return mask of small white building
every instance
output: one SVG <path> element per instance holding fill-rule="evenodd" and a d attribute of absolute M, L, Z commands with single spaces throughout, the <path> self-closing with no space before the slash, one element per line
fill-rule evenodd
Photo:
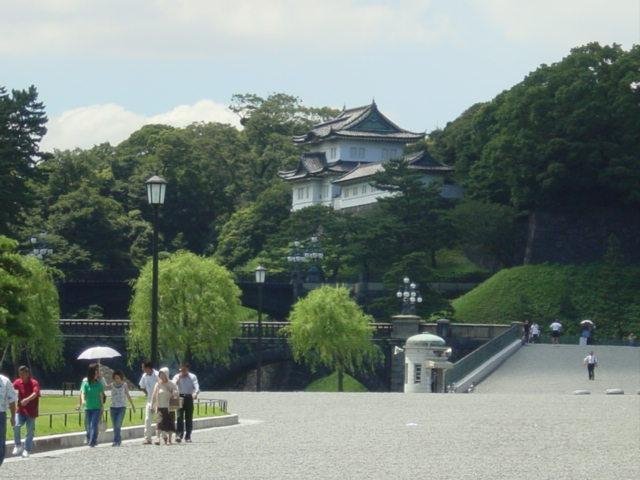
<path fill-rule="evenodd" d="M 444 371 L 453 365 L 447 360 L 451 351 L 446 345 L 444 340 L 439 336 L 427 333 L 421 333 L 407 339 L 404 350 L 405 361 L 404 388 L 404 393 L 427 393 L 444 392 Z"/>
<path fill-rule="evenodd" d="M 315 205 L 329 206 L 337 210 L 355 208 L 374 203 L 380 198 L 392 194 L 374 188 L 371 184 L 372 176 L 383 169 L 384 162 L 391 159 L 404 158 L 411 168 L 424 172 L 425 182 L 429 183 L 437 179 L 443 182 L 442 196 L 449 198 L 458 198 L 462 196 L 462 190 L 451 182 L 452 167 L 440 164 L 426 151 L 405 155 L 405 145 L 424 139 L 424 133 L 410 132 L 399 127 L 381 113 L 374 102 L 366 106 L 344 110 L 336 118 L 314 126 L 307 134 L 293 138 L 294 143 L 310 148 L 308 152 L 302 154 L 295 169 L 279 172 L 279 176 L 292 184 L 292 211 Z"/>

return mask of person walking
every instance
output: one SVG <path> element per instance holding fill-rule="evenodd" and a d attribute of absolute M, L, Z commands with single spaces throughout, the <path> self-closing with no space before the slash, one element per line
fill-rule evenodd
<path fill-rule="evenodd" d="M 112 446 L 116 447 L 121 445 L 121 429 L 126 411 L 126 405 L 128 400 L 134 413 L 135 413 L 135 405 L 130 395 L 129 389 L 127 384 L 124 380 L 124 376 L 123 372 L 119 370 L 115 370 L 112 375 L 111 396 L 111 405 L 110 410 L 113 427 L 113 441 Z"/>
<path fill-rule="evenodd" d="M 99 377 L 99 366 L 96 362 L 89 365 L 86 380 L 82 385 L 81 390 L 81 402 L 85 410 L 85 420 L 88 424 L 88 428 L 89 434 L 88 443 L 90 447 L 97 447 L 100 416 L 103 410 L 104 394 L 105 389 L 104 384 Z"/>
<path fill-rule="evenodd" d="M 530 333 L 531 339 L 531 343 L 538 343 L 540 335 L 540 327 L 535 321 L 531 326 Z"/>
<path fill-rule="evenodd" d="M 158 381 L 158 371 L 154 370 L 152 362 L 146 361 L 142 365 L 143 373 L 139 382 L 139 387 L 144 391 L 146 396 L 145 413 L 145 421 L 144 434 L 145 440 L 142 442 L 147 445 L 152 443 L 152 438 L 153 434 L 152 430 L 153 414 L 153 409 L 152 402 L 154 389 Z"/>
<path fill-rule="evenodd" d="M 194 400 L 196 400 L 200 390 L 198 380 L 196 375 L 190 372 L 190 365 L 186 362 L 181 365 L 179 373 L 174 376 L 173 382 L 177 385 L 180 397 L 183 399 L 181 408 L 178 409 L 176 442 L 180 443 L 184 437 L 185 442 L 191 442 L 191 435 L 193 427 L 193 422 Z"/>
<path fill-rule="evenodd" d="M 18 368 L 18 373 L 19 377 L 13 382 L 13 387 L 18 395 L 18 399 L 17 412 L 15 416 L 14 437 L 14 448 L 12 453 L 16 456 L 20 455 L 25 458 L 32 452 L 35 429 L 35 422 L 38 415 L 40 389 L 38 381 L 32 377 L 29 367 L 23 365 Z M 21 441 L 21 430 L 22 426 L 26 426 L 26 434 L 24 446 Z"/>
<path fill-rule="evenodd" d="M 166 446 L 172 444 L 173 433 L 175 433 L 175 417 L 174 412 L 170 411 L 171 401 L 179 398 L 177 386 L 170 380 L 168 367 L 163 367 L 158 372 L 158 382 L 156 383 L 152 397 L 152 404 L 158 416 L 157 427 L 156 425 L 157 435 L 156 445 L 160 445 L 161 436 Z"/>
<path fill-rule="evenodd" d="M 561 335 L 562 329 L 562 324 L 556 319 L 555 321 L 550 324 L 551 334 L 552 344 L 559 344 L 559 339 Z"/>
<path fill-rule="evenodd" d="M 583 360 L 583 364 L 587 366 L 588 376 L 588 380 L 595 380 L 594 372 L 598 362 L 597 357 L 592 350 Z"/>
<path fill-rule="evenodd" d="M 526 320 L 523 325 L 523 328 L 522 345 L 529 343 L 530 337 L 531 326 L 531 322 L 530 320 Z"/>
<path fill-rule="evenodd" d="M 10 421 L 13 428 L 15 425 L 15 420 L 17 396 L 10 379 L 0 373 L 0 466 L 4 462 L 6 442 L 6 413 L 8 408 L 11 414 Z"/>

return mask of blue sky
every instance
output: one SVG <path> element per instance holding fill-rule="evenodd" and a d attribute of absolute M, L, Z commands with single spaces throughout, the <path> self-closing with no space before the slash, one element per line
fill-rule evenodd
<path fill-rule="evenodd" d="M 355 106 L 368 103 L 374 96 L 380 108 L 402 127 L 423 132 L 446 124 L 475 102 L 488 100 L 516 83 L 542 63 L 552 63 L 567 55 L 571 47 L 594 41 L 622 44 L 627 49 L 640 40 L 640 0 L 327 0 L 146 0 L 132 1 L 40 0 L 0 1 L 0 84 L 14 89 L 36 84 L 50 118 L 50 131 L 43 143 L 44 149 L 86 147 L 104 141 L 119 142 L 145 123 L 156 122 L 182 126 L 194 121 L 221 121 L 237 124 L 237 118 L 225 108 L 234 93 L 291 93 L 310 106 Z"/>

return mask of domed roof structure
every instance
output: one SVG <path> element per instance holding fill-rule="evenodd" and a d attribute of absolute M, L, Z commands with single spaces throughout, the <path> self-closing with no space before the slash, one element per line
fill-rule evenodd
<path fill-rule="evenodd" d="M 446 344 L 445 340 L 438 336 L 433 334 L 427 333 L 422 333 L 409 337 L 406 342 L 405 347 L 438 347 L 445 346 Z"/>

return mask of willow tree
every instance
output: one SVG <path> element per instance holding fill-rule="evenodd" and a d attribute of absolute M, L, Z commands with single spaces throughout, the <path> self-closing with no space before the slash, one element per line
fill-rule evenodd
<path fill-rule="evenodd" d="M 158 296 L 158 348 L 160 358 L 186 360 L 193 358 L 202 361 L 227 362 L 232 341 L 239 331 L 240 291 L 236 285 L 230 272 L 211 259 L 198 256 L 190 252 L 180 251 L 159 262 Z M 134 286 L 134 293 L 130 308 L 131 326 L 128 333 L 127 342 L 131 360 L 140 356 L 150 356 L 151 289 L 152 285 L 152 265 L 150 261 L 143 269 Z"/>
<path fill-rule="evenodd" d="M 372 318 L 364 313 L 354 300 L 350 298 L 348 289 L 341 287 L 323 286 L 310 292 L 307 296 L 295 304 L 290 315 L 290 323 L 285 330 L 295 360 L 305 362 L 313 369 L 323 366 L 336 371 L 338 375 L 338 391 L 343 391 L 343 379 L 345 370 L 353 373 L 371 368 L 380 357 L 380 352 L 372 342 L 373 330 L 370 324 Z"/>
<path fill-rule="evenodd" d="M 52 368 L 58 365 L 62 358 L 63 341 L 58 322 L 59 318 L 59 305 L 58 294 L 50 271 L 41 261 L 31 256 L 22 256 L 17 253 L 17 242 L 0 235 L 0 344 L 3 360 L 8 353 L 16 368 L 25 354 L 29 363 L 32 361 L 45 368 Z"/>

